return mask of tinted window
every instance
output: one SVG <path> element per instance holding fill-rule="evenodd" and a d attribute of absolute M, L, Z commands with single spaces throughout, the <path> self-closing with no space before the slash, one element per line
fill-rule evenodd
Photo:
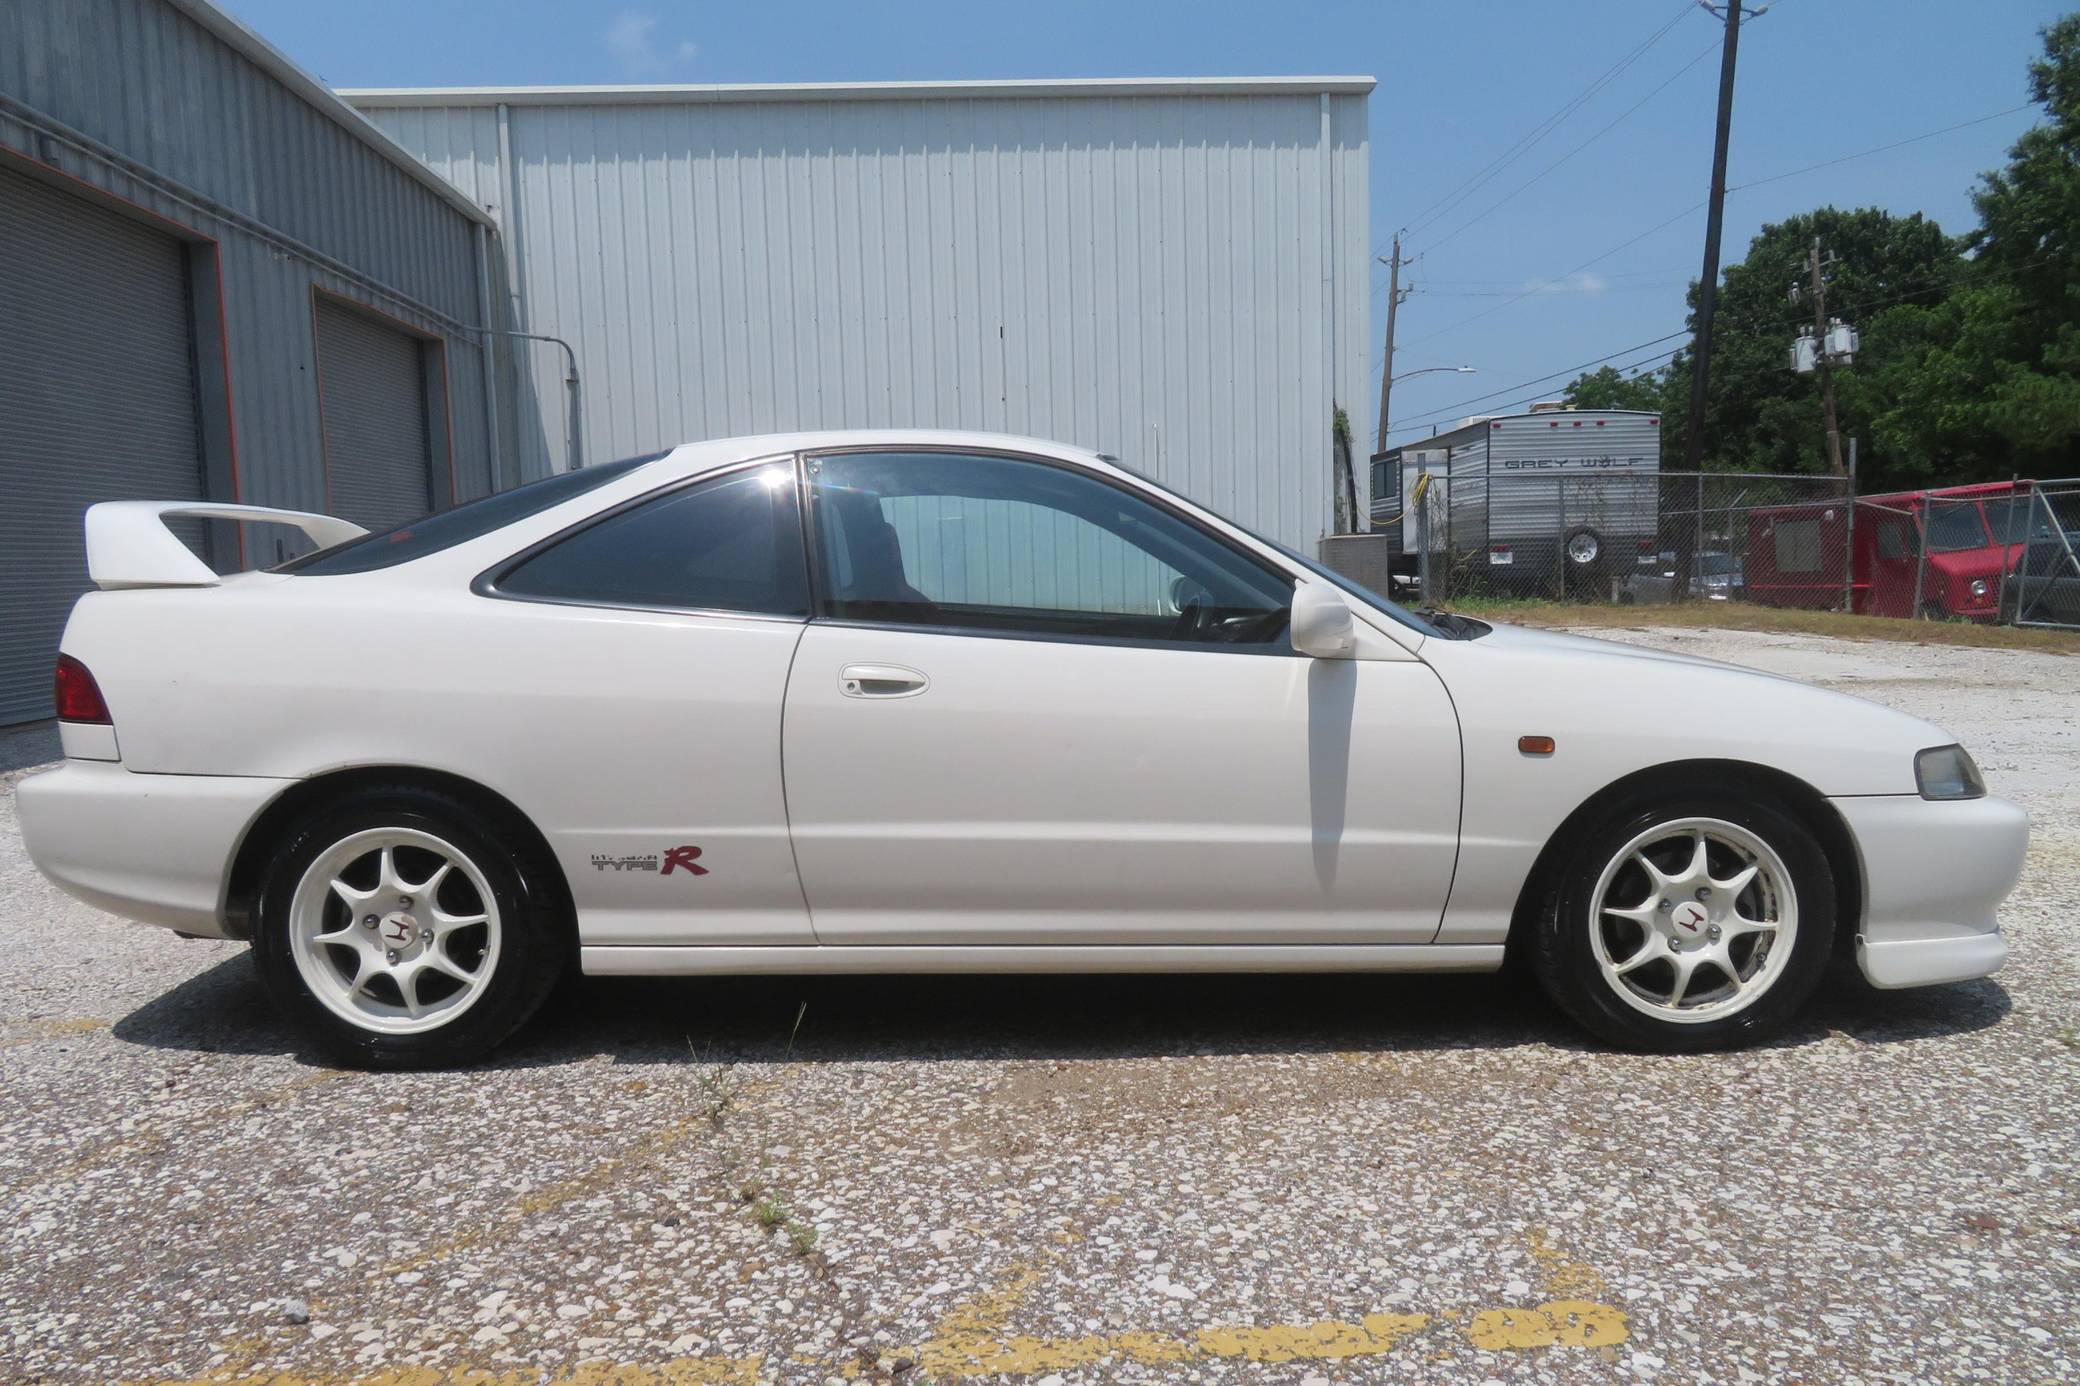
<path fill-rule="evenodd" d="M 1117 486 L 1068 468 L 1006 458 L 941 454 L 858 454 L 819 458 L 812 464 L 811 491 L 828 616 L 989 630 L 1204 644 L 1267 646 L 1284 634 L 1291 583 L 1209 533 Z"/>
<path fill-rule="evenodd" d="M 299 556 L 272 570 L 312 575 L 334 575 L 370 571 L 400 564 L 472 540 L 580 495 L 665 455 L 658 453 L 562 473 L 393 527 Z"/>
<path fill-rule="evenodd" d="M 801 618 L 809 613 L 793 467 L 774 463 L 689 486 L 606 517 L 526 559 L 496 581 L 496 591 L 504 595 L 603 605 L 727 611 Z"/>
<path fill-rule="evenodd" d="M 1930 549 L 1935 552 L 1950 552 L 1980 548 L 1988 545 L 1989 539 L 1977 502 L 1950 502 L 1930 500 L 1926 517 L 1926 531 Z"/>

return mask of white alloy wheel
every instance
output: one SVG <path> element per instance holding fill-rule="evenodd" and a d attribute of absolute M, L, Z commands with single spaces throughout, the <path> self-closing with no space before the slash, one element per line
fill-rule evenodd
<path fill-rule="evenodd" d="M 1593 956 L 1603 980 L 1623 1002 L 1653 1019 L 1689 1024 L 1718 1020 L 1749 1008 L 1770 991 L 1790 962 L 1797 936 L 1797 900 L 1790 872 L 1777 852 L 1752 831 L 1722 819 L 1697 817 L 1657 824 L 1621 847 L 1604 868 L 1591 898 L 1589 924 Z"/>
<path fill-rule="evenodd" d="M 305 871 L 292 896 L 288 931 L 291 954 L 303 982 L 323 1005 L 358 1029 L 388 1035 L 419 1034 L 450 1023 L 481 999 L 500 961 L 501 927 L 498 903 L 482 871 L 460 849 L 432 833 L 397 826 L 356 832 L 321 852 Z"/>
<path fill-rule="evenodd" d="M 1566 540 L 1565 551 L 1569 560 L 1578 565 L 1585 565 L 1595 562 L 1600 555 L 1601 547 L 1599 538 L 1593 531 L 1583 530 L 1572 535 Z"/>

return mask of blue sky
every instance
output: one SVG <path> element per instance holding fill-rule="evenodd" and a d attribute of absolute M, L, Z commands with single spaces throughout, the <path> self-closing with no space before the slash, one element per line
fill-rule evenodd
<path fill-rule="evenodd" d="M 1688 0 L 1581 0 L 1567 5 L 1471 0 L 1422 4 L 1117 0 L 1022 4 L 920 3 L 578 4 L 528 0 L 362 0 L 353 6 L 294 0 L 231 0 L 239 17 L 335 86 L 791 81 L 1178 75 L 1371 74 L 1380 80 L 1371 105 L 1374 240 L 1406 224 L 1418 290 L 1402 308 L 1398 368 L 1474 364 L 1479 375 L 1427 375 L 1396 387 L 1393 416 L 1415 430 L 1564 384 L 1507 388 L 1681 330 L 1685 287 L 1700 265 L 1704 214 L 1677 215 L 1706 196 L 1717 67 L 1715 21 Z M 2035 116 L 2031 108 L 1802 176 L 1774 176 L 2021 105 L 2037 30 L 2066 7 L 2048 0 L 1779 0 L 1743 30 L 1729 184 L 1776 180 L 1728 197 L 1725 258 L 1737 261 L 1760 224 L 1825 203 L 1927 212 L 1953 233 L 1971 226 L 1970 188 Z M 1439 215 L 1437 205 L 1651 38 L 1651 46 L 1493 179 Z M 1376 366 L 1385 295 L 1382 268 L 1372 298 Z M 1675 216 L 1675 222 L 1570 276 L 1570 271 Z M 1623 366 L 1678 345 L 1669 339 L 1617 358 Z"/>

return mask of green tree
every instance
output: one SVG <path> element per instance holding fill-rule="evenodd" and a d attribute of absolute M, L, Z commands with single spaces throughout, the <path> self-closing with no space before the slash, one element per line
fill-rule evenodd
<path fill-rule="evenodd" d="M 1765 227 L 1723 276 L 1704 440 L 1707 466 L 1739 470 L 1825 471 L 1819 377 L 1789 371 L 1785 355 L 1798 330 L 1812 321 L 1811 300 L 1789 294 L 1806 280 L 1806 256 L 1816 233 L 1836 259 L 1829 281 L 1828 312 L 1858 326 L 1863 348 L 1854 366 L 1836 373 L 1840 428 L 1863 439 L 1863 490 L 2080 471 L 2080 13 L 2042 30 L 2042 56 L 2029 65 L 2029 93 L 2044 108 L 2045 120 L 2013 143 L 2005 167 L 1984 175 L 1973 199 L 1981 226 L 1954 241 L 1924 216 L 1826 207 Z M 1685 437 L 1690 355 L 1678 353 L 1661 378 L 1665 432 L 1672 446 Z M 1568 398 L 1602 401 L 1635 384 L 1601 370 L 1570 385 Z M 1689 297 L 1694 330 L 1697 290 Z"/>
<path fill-rule="evenodd" d="M 1705 458 L 1711 468 L 1770 472 L 1827 471 L 1820 377 L 1789 370 L 1787 356 L 1795 336 L 1814 321 L 1807 263 L 1814 237 L 1835 257 L 1827 285 L 1828 314 L 1859 326 L 1866 350 L 1852 370 L 1837 372 L 1838 415 L 1844 435 L 1868 431 L 1860 399 L 1848 386 L 1850 376 L 1886 353 L 1882 335 L 1873 330 L 1874 314 L 1901 306 L 1929 308 L 1945 301 L 1963 269 L 1959 244 L 1921 214 L 1899 217 L 1876 207 L 1849 211 L 1825 207 L 1762 227 L 1741 261 L 1727 268 L 1719 297 L 1712 375 L 1706 406 Z M 1671 367 L 1687 405 L 1690 355 L 1681 352 Z M 1690 297 L 1694 328 L 1696 291 Z M 1671 439 L 1687 435 L 1670 428 Z"/>
<path fill-rule="evenodd" d="M 1582 409 L 1608 409 L 1662 412 L 1666 405 L 1668 381 L 1663 372 L 1652 372 L 1629 376 L 1623 374 L 1614 367 L 1606 365 L 1579 377 L 1566 387 L 1563 398 L 1569 406 Z"/>

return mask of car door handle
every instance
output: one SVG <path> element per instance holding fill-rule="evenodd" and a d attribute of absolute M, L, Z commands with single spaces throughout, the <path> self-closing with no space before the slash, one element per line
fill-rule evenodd
<path fill-rule="evenodd" d="M 841 691 L 848 697 L 884 699 L 914 696 L 925 691 L 929 685 L 929 679 L 919 671 L 902 666 L 870 664 L 856 664 L 843 667 L 840 674 Z"/>

